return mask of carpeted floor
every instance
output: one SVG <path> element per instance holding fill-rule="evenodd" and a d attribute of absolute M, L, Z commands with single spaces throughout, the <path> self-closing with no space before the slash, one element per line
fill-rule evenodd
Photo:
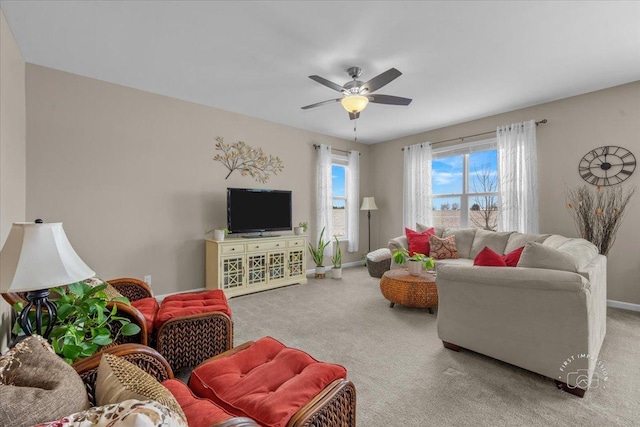
<path fill-rule="evenodd" d="M 357 420 L 359 426 L 534 426 L 565 425 L 588 426 L 640 426 L 640 313 L 614 309 L 608 311 L 607 335 L 599 358 L 608 368 L 607 386 L 590 390 L 583 399 L 558 391 L 550 379 L 469 351 L 454 352 L 444 349 L 436 334 L 437 314 L 429 314 L 426 309 L 413 309 L 397 305 L 392 309 L 379 292 L 379 279 L 369 277 L 364 267 L 343 269 L 343 280 L 311 279 L 307 285 L 298 285 L 230 299 L 235 327 L 235 345 L 269 335 L 292 347 L 303 349 L 319 360 L 344 365 L 357 389 Z"/>

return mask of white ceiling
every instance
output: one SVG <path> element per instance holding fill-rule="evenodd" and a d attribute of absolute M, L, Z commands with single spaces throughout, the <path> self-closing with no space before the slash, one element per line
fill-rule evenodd
<path fill-rule="evenodd" d="M 25 61 L 313 131 L 353 140 L 353 124 L 339 103 L 302 111 L 300 106 L 339 97 L 338 93 L 307 78 L 314 73 L 342 85 L 350 79 L 345 70 L 352 65 L 363 67 L 362 82 L 394 66 L 404 74 L 376 93 L 414 98 L 409 107 L 370 104 L 357 122 L 359 142 L 374 143 L 591 91 L 640 80 L 640 2 L 486 2 L 341 2 L 101 1 L 2 1 L 0 5 L 18 42 Z"/>

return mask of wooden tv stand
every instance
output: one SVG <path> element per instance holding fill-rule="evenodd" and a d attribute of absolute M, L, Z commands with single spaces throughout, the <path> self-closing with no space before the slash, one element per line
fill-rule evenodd
<path fill-rule="evenodd" d="M 206 289 L 222 289 L 227 297 L 231 297 L 270 289 L 293 284 L 307 284 L 306 271 L 306 236 L 288 235 L 277 237 L 265 237 L 257 239 L 228 238 L 223 241 L 217 241 L 206 238 Z"/>

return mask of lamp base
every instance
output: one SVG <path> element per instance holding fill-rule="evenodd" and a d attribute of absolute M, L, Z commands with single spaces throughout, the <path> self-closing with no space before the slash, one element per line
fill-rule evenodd
<path fill-rule="evenodd" d="M 43 336 L 46 340 L 52 331 L 57 314 L 57 308 L 52 302 L 48 300 L 49 292 L 48 288 L 43 290 L 29 291 L 26 296 L 28 302 L 18 317 L 18 321 L 26 336 L 32 335 L 34 332 L 33 327 L 29 318 L 29 314 L 32 308 L 35 307 L 35 313 L 36 317 L 35 322 L 35 333 Z M 42 334 L 42 323 L 43 307 L 45 307 L 47 312 L 48 322 L 45 332 Z"/>

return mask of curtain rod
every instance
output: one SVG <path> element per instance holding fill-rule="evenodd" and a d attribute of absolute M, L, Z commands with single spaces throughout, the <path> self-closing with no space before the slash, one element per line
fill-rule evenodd
<path fill-rule="evenodd" d="M 497 130 L 492 130 L 494 131 L 489 131 L 471 135 L 444 140 L 431 143 L 429 144 L 432 145 L 432 146 L 438 144 L 454 141 L 459 140 L 463 140 L 467 138 L 470 138 L 479 136 L 492 134 L 497 132 Z M 535 122 L 536 126 L 540 125 L 541 124 L 545 124 L 549 121 L 547 119 L 543 119 L 543 120 Z M 404 147 L 400 150 L 404 151 Z"/>
<path fill-rule="evenodd" d="M 346 153 L 348 154 L 351 151 L 339 149 L 331 147 L 332 152 L 333 151 L 336 151 Z M 317 144 L 313 144 L 314 149 L 319 149 L 320 147 L 321 146 Z M 361 155 L 360 151 L 358 154 Z"/>

